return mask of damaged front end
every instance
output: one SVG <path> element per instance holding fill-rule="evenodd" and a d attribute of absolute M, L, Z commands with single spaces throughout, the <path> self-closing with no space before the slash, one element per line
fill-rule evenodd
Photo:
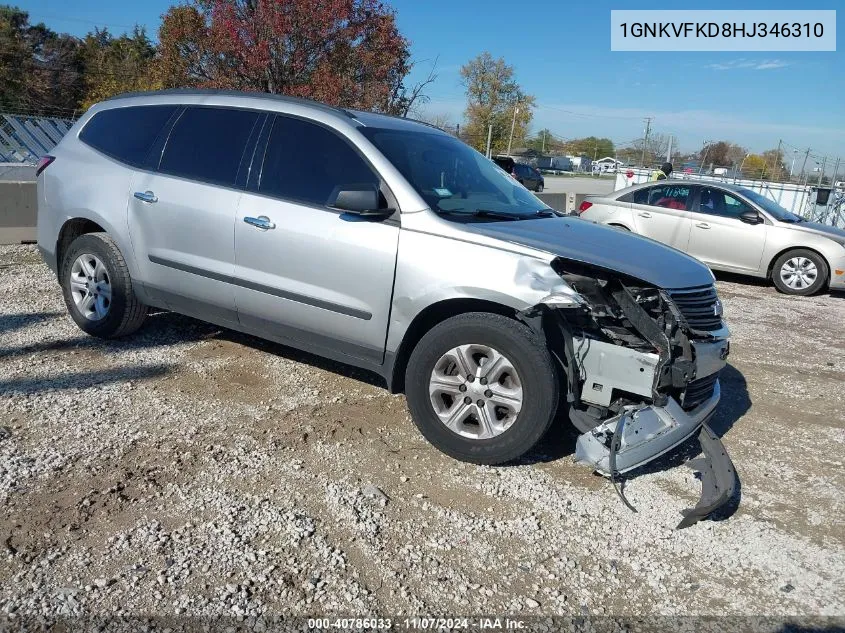
<path fill-rule="evenodd" d="M 729 350 L 728 331 L 721 320 L 721 305 L 712 285 L 676 290 L 657 288 L 610 270 L 557 257 L 551 266 L 566 285 L 521 315 L 542 330 L 566 374 L 570 421 L 582 432 L 576 443 L 576 460 L 611 478 L 624 502 L 633 510 L 617 485 L 620 475 L 643 465 L 683 443 L 698 431 L 704 459 L 690 462 L 702 475 L 702 496 L 695 508 L 686 511 L 678 528 L 686 527 L 709 515 L 732 497 L 735 480 L 733 465 L 718 437 L 706 426 L 720 400 L 719 371 L 724 367 Z"/>

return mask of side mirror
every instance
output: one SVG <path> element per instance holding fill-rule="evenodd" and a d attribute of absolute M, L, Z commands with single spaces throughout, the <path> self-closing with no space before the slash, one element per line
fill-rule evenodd
<path fill-rule="evenodd" d="M 330 206 L 341 211 L 365 217 L 377 217 L 384 218 L 393 214 L 395 209 L 380 206 L 380 193 L 374 185 L 344 185 L 336 189 L 330 199 Z"/>
<path fill-rule="evenodd" d="M 742 212 L 738 218 L 743 222 L 747 224 L 754 225 L 764 222 L 757 212 L 752 210 Z"/>

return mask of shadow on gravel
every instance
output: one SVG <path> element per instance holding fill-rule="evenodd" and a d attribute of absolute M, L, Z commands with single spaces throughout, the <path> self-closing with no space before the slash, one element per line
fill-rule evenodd
<path fill-rule="evenodd" d="M 0 334 L 27 327 L 30 325 L 44 321 L 52 318 L 61 316 L 64 313 L 58 312 L 39 312 L 37 313 L 24 313 L 0 315 Z"/>
<path fill-rule="evenodd" d="M 165 365 L 129 367 L 86 372 L 79 372 L 54 376 L 0 380 L 0 395 L 9 395 L 13 393 L 29 394 L 49 391 L 75 389 L 84 389 L 111 383 L 140 380 L 160 377 L 171 372 L 169 367 Z"/>

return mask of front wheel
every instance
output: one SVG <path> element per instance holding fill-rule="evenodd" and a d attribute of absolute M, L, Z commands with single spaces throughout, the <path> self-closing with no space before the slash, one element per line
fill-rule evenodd
<path fill-rule="evenodd" d="M 557 374 L 550 352 L 539 335 L 524 324 L 501 315 L 484 313 L 467 313 L 449 319 L 437 325 L 420 340 L 410 357 L 406 373 L 406 395 L 413 420 L 423 435 L 439 450 L 459 460 L 479 464 L 501 464 L 518 458 L 531 449 L 543 436 L 553 421 L 559 398 Z"/>
<path fill-rule="evenodd" d="M 536 192 L 538 193 L 542 193 L 544 189 L 544 185 L 541 183 L 539 183 L 536 188 Z"/>
<path fill-rule="evenodd" d="M 115 242 L 105 233 L 93 233 L 80 236 L 72 242 L 63 259 L 61 269 L 61 285 L 66 305 L 71 316 L 80 328 L 88 334 L 103 338 L 115 338 L 131 334 L 141 326 L 147 316 L 147 309 L 135 296 L 127 264 Z"/>
<path fill-rule="evenodd" d="M 795 249 L 781 255 L 775 262 L 772 268 L 772 279 L 777 289 L 786 294 L 801 296 L 809 296 L 819 291 L 825 286 L 828 276 L 828 269 L 824 260 L 815 252 L 805 249 Z"/>

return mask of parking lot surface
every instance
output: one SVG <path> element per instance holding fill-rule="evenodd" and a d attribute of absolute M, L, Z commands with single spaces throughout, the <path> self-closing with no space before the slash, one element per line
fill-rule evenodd
<path fill-rule="evenodd" d="M 370 375 L 171 313 L 153 314 L 138 335 L 116 342 L 84 336 L 67 316 L 58 285 L 32 246 L 0 248 L 0 615 L 115 614 L 253 615 L 264 614 L 382 614 L 707 615 L 845 616 L 845 298 L 841 296 L 787 298 L 766 285 L 733 278 L 717 282 L 734 340 L 722 383 L 723 401 L 713 425 L 733 458 L 741 483 L 738 505 L 719 519 L 676 532 L 680 509 L 694 505 L 700 490 L 692 470 L 677 465 L 696 452 L 690 445 L 627 480 L 625 491 L 638 513 L 625 509 L 608 481 L 573 463 L 574 435 L 562 421 L 530 457 L 511 467 L 479 467 L 454 461 L 429 446 L 410 421 L 403 397 L 390 394 Z"/>

